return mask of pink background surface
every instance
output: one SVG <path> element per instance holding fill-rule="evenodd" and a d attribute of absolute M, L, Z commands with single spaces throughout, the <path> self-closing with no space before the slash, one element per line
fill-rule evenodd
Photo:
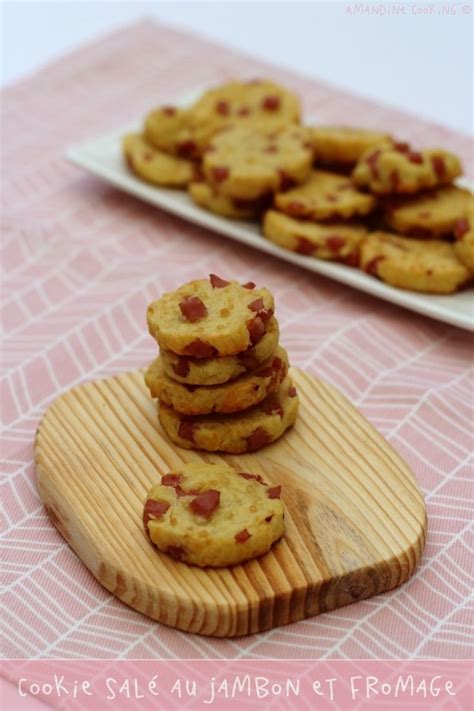
<path fill-rule="evenodd" d="M 3 557 L 5 656 L 27 658 L 267 657 L 289 658 L 463 658 L 471 656 L 468 628 L 471 621 L 471 556 L 472 396 L 471 337 L 467 333 L 411 313 L 253 251 L 180 221 L 113 189 L 65 162 L 64 148 L 138 118 L 152 105 L 182 95 L 199 85 L 236 76 L 274 76 L 302 94 L 306 112 L 322 122 L 336 121 L 379 126 L 421 146 L 441 144 L 468 158 L 470 140 L 442 128 L 274 68 L 199 39 L 147 23 L 141 23 L 74 53 L 3 93 L 4 266 L 2 407 L 4 420 L 2 440 Z M 147 365 L 157 350 L 145 327 L 145 306 L 163 291 L 210 272 L 267 285 L 275 294 L 283 341 L 294 363 L 336 385 L 350 398 L 411 465 L 426 497 L 429 520 L 429 538 L 420 570 L 405 586 L 391 593 L 316 618 L 256 636 L 231 640 L 214 640 L 187 635 L 159 625 L 124 606 L 100 587 L 47 520 L 35 487 L 33 437 L 43 412 L 59 393 L 86 380 Z"/>

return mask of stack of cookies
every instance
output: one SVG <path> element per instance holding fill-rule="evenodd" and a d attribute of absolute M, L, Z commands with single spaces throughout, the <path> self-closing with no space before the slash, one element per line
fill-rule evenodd
<path fill-rule="evenodd" d="M 228 452 L 234 454 L 257 450 L 279 438 L 295 421 L 298 409 L 297 393 L 288 375 L 288 355 L 279 344 L 279 329 L 274 313 L 274 298 L 266 288 L 258 288 L 251 282 L 241 285 L 235 281 L 226 281 L 213 274 L 210 278 L 189 282 L 173 292 L 167 293 L 148 307 L 147 320 L 150 333 L 160 345 L 160 353 L 147 370 L 145 380 L 152 396 L 159 398 L 159 419 L 168 437 L 175 443 L 187 449 Z"/>

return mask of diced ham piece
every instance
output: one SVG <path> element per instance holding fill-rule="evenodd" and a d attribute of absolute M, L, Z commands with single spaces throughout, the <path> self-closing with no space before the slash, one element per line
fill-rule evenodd
<path fill-rule="evenodd" d="M 162 476 L 161 483 L 164 486 L 170 486 L 175 488 L 181 483 L 182 479 L 182 474 L 169 473 Z"/>
<path fill-rule="evenodd" d="M 187 420 L 181 420 L 178 431 L 178 436 L 184 439 L 186 439 L 192 442 L 194 441 L 194 433 L 195 425 L 191 421 Z"/>
<path fill-rule="evenodd" d="M 178 146 L 178 152 L 180 156 L 185 157 L 189 157 L 194 156 L 197 152 L 197 146 L 195 142 L 191 140 L 181 142 Z"/>
<path fill-rule="evenodd" d="M 279 499 L 281 495 L 281 492 L 282 486 L 280 485 L 277 486 L 268 488 L 267 493 L 268 497 L 271 499 Z"/>
<path fill-rule="evenodd" d="M 193 513 L 206 518 L 209 518 L 219 504 L 220 500 L 220 492 L 216 490 L 211 489 L 197 495 L 195 499 L 190 503 L 189 508 Z"/>
<path fill-rule="evenodd" d="M 254 344 L 258 342 L 261 337 L 265 334 L 266 329 L 263 320 L 257 315 L 254 319 L 247 321 L 247 328 L 249 332 L 251 343 Z"/>
<path fill-rule="evenodd" d="M 258 312 L 260 310 L 264 308 L 264 305 L 263 298 L 259 298 L 255 300 L 248 304 L 248 308 L 252 311 Z"/>
<path fill-rule="evenodd" d="M 410 150 L 407 155 L 409 161 L 415 164 L 421 164 L 423 163 L 423 159 L 422 155 L 418 152 Z"/>
<path fill-rule="evenodd" d="M 215 356 L 217 353 L 217 349 L 213 346 L 198 338 L 189 344 L 185 349 L 187 354 L 194 357 L 199 358 L 207 358 Z"/>
<path fill-rule="evenodd" d="M 262 310 L 258 311 L 258 315 L 264 322 L 269 320 L 273 315 L 274 313 L 273 309 L 260 309 Z"/>
<path fill-rule="evenodd" d="M 151 499 L 148 499 L 145 504 L 143 517 L 143 521 L 145 525 L 151 520 L 161 519 L 164 515 L 170 507 L 170 505 L 168 502 Z"/>
<path fill-rule="evenodd" d="M 391 172 L 389 177 L 390 181 L 390 185 L 393 192 L 398 192 L 400 185 L 400 175 L 398 170 L 394 169 Z"/>
<path fill-rule="evenodd" d="M 439 180 L 445 178 L 445 163 L 443 157 L 439 156 L 432 156 L 431 160 L 433 168 Z"/>
<path fill-rule="evenodd" d="M 288 392 L 288 396 L 290 397 L 294 397 L 297 395 L 297 391 L 296 387 L 293 386 L 289 388 Z"/>
<path fill-rule="evenodd" d="M 228 115 L 230 111 L 229 103 L 227 101 L 221 100 L 216 103 L 216 112 L 220 114 L 221 115 Z"/>
<path fill-rule="evenodd" d="M 262 104 L 263 108 L 268 111 L 275 111 L 279 109 L 280 105 L 280 100 L 279 96 L 275 95 L 268 95 L 263 99 Z"/>
<path fill-rule="evenodd" d="M 288 190 L 295 185 L 295 180 L 290 176 L 283 170 L 278 170 L 279 184 L 279 189 L 282 191 Z"/>
<path fill-rule="evenodd" d="M 234 536 L 236 542 L 241 543 L 243 543 L 247 541 L 251 536 L 246 528 L 238 533 Z"/>
<path fill-rule="evenodd" d="M 178 362 L 174 364 L 173 369 L 176 374 L 181 377 L 186 377 L 189 373 L 190 369 L 189 360 L 186 358 L 178 358 Z"/>
<path fill-rule="evenodd" d="M 250 290 L 254 289 L 256 285 L 254 282 L 250 281 L 242 285 L 242 287 Z"/>
<path fill-rule="evenodd" d="M 287 210 L 290 215 L 297 216 L 305 214 L 306 210 L 304 203 L 294 200 L 289 202 L 287 206 Z"/>
<path fill-rule="evenodd" d="M 455 222 L 454 232 L 456 239 L 461 239 L 463 235 L 469 231 L 470 227 L 469 222 L 467 218 L 460 218 Z"/>
<path fill-rule="evenodd" d="M 196 489 L 194 489 L 184 490 L 179 484 L 176 488 L 176 494 L 178 498 L 180 498 L 186 496 L 197 496 L 200 492 Z"/>
<path fill-rule="evenodd" d="M 274 414 L 278 414 L 282 418 L 284 414 L 284 410 L 279 401 L 275 398 L 266 402 L 263 408 L 265 413 L 270 415 Z"/>
<path fill-rule="evenodd" d="M 182 561 L 186 554 L 186 549 L 180 546 L 168 546 L 166 549 L 166 553 L 175 560 Z"/>
<path fill-rule="evenodd" d="M 179 307 L 184 318 L 193 323 L 207 316 L 208 312 L 206 306 L 198 296 L 189 296 L 179 303 Z"/>
<path fill-rule="evenodd" d="M 300 237 L 296 236 L 297 240 L 298 240 L 295 251 L 300 254 L 308 256 L 313 254 L 316 247 L 311 241 L 304 237 Z"/>
<path fill-rule="evenodd" d="M 214 182 L 222 182 L 228 178 L 229 174 L 229 169 L 225 166 L 217 166 L 212 169 L 212 175 Z"/>
<path fill-rule="evenodd" d="M 250 473 L 242 472 L 238 474 L 245 479 L 250 480 L 255 480 L 260 483 L 264 483 L 262 477 L 259 475 L 252 474 Z"/>
<path fill-rule="evenodd" d="M 366 161 L 374 178 L 377 179 L 379 178 L 379 174 L 377 165 L 379 157 L 381 153 L 381 150 L 377 150 L 371 154 L 367 157 Z"/>
<path fill-rule="evenodd" d="M 335 235 L 331 235 L 325 239 L 327 248 L 332 252 L 338 252 L 346 243 L 345 238 Z"/>
<path fill-rule="evenodd" d="M 357 252 L 354 252 L 344 257 L 342 261 L 346 265 L 355 267 L 359 265 L 359 256 Z"/>
<path fill-rule="evenodd" d="M 162 112 L 167 116 L 172 116 L 176 114 L 176 110 L 175 107 L 169 106 L 165 106 L 167 107 L 163 107 Z"/>
<path fill-rule="evenodd" d="M 259 449 L 270 443 L 271 439 L 268 433 L 262 428 L 258 427 L 250 436 L 246 438 L 247 444 L 247 451 L 254 451 Z"/>
<path fill-rule="evenodd" d="M 215 274 L 210 274 L 210 281 L 213 288 L 223 288 L 230 284 L 230 282 L 225 280 L 221 278 Z"/>
<path fill-rule="evenodd" d="M 381 261 L 383 261 L 384 257 L 383 255 L 380 255 L 375 257 L 371 260 L 365 265 L 365 271 L 369 274 L 373 275 L 374 276 L 378 276 L 378 266 Z"/>

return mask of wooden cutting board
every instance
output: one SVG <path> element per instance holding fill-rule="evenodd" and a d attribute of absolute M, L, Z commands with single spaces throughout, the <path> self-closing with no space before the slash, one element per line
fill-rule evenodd
<path fill-rule="evenodd" d="M 198 634 L 229 637 L 261 631 L 316 615 L 395 588 L 411 577 L 421 556 L 426 536 L 426 515 L 423 499 L 410 469 L 368 422 L 335 388 L 293 367 L 291 373 L 301 398 L 300 414 L 294 427 L 279 441 L 256 453 L 236 456 L 200 454 L 173 446 L 165 437 L 158 422 L 155 402 L 150 399 L 141 370 L 78 386 L 57 399 L 43 417 L 35 440 L 39 491 L 52 522 L 99 582 L 126 604 L 167 625 Z M 201 569 L 180 563 L 159 552 L 148 542 L 142 527 L 142 509 L 147 489 L 183 461 L 218 461 L 222 459 L 240 470 L 261 473 L 268 482 L 282 483 L 287 525 L 285 537 L 260 559 L 227 569 Z"/>

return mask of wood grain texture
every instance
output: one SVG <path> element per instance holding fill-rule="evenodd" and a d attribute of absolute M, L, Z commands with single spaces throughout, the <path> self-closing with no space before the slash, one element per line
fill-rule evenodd
<path fill-rule="evenodd" d="M 297 423 L 280 441 L 254 454 L 231 456 L 212 455 L 188 451 L 171 444 L 165 437 L 158 422 L 155 402 L 150 399 L 141 370 L 79 386 L 58 398 L 47 411 L 36 435 L 36 458 L 39 491 L 52 522 L 100 583 L 126 604 L 167 625 L 198 634 L 230 637 L 261 631 L 316 615 L 395 588 L 411 577 L 422 554 L 426 532 L 426 515 L 423 499 L 410 469 L 368 422 L 335 388 L 294 368 L 290 371 L 300 394 L 301 408 Z M 261 473 L 268 482 L 282 483 L 286 514 L 286 535 L 262 558 L 228 569 L 200 569 L 177 562 L 153 548 L 143 532 L 142 509 L 146 492 L 161 476 L 185 461 L 217 461 L 221 459 L 241 470 Z"/>

